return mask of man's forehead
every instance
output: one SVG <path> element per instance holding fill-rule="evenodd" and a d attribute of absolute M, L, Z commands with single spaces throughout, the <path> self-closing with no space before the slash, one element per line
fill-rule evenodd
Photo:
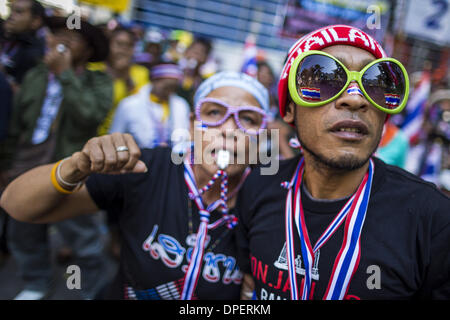
<path fill-rule="evenodd" d="M 242 104 L 245 105 L 252 104 L 250 105 L 260 106 L 256 98 L 248 91 L 242 88 L 234 86 L 221 86 L 211 91 L 206 97 L 211 97 L 220 99 L 227 103 L 232 104 L 238 105 Z"/>
<path fill-rule="evenodd" d="M 363 49 L 357 47 L 346 45 L 333 45 L 320 50 L 330 54 L 343 63 L 347 68 L 355 70 L 360 70 L 368 64 L 377 59 L 374 55 L 367 51 Z"/>
<path fill-rule="evenodd" d="M 168 77 L 163 77 L 152 80 L 155 81 L 162 81 L 166 83 L 172 83 L 177 84 L 179 83 L 179 79 L 177 78 L 175 78 L 167 76 Z"/>

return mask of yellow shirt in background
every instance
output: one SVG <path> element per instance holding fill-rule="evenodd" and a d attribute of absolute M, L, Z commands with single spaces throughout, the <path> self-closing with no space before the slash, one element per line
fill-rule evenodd
<path fill-rule="evenodd" d="M 162 107 L 163 113 L 162 118 L 162 122 L 166 122 L 166 121 L 169 117 L 170 113 L 170 109 L 169 106 L 168 101 L 163 101 L 158 98 L 158 97 L 151 93 L 150 96 L 150 101 L 161 105 Z"/>
<path fill-rule="evenodd" d="M 136 93 L 145 85 L 149 83 L 149 72 L 147 68 L 141 65 L 133 64 L 130 68 L 130 77 L 134 84 L 134 88 L 132 91 L 128 91 L 126 82 L 122 79 L 118 79 L 114 80 L 113 89 L 114 87 L 113 101 L 113 105 L 103 122 L 98 129 L 98 135 L 103 135 L 108 134 L 111 126 L 116 109 L 121 100 L 128 96 Z M 104 71 L 106 70 L 106 65 L 103 61 L 98 63 L 90 63 L 88 67 L 89 70 Z"/>

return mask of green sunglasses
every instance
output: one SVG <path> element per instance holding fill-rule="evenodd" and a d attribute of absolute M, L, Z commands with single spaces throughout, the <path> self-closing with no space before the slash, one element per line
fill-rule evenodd
<path fill-rule="evenodd" d="M 372 61 L 360 71 L 349 71 L 344 64 L 331 55 L 325 52 L 312 50 L 301 54 L 294 60 L 289 74 L 288 85 L 290 96 L 296 104 L 305 107 L 318 107 L 326 104 L 334 100 L 342 94 L 346 89 L 349 94 L 361 94 L 372 104 L 377 108 L 389 114 L 396 114 L 402 111 L 408 101 L 409 87 L 409 80 L 407 72 L 403 65 L 398 60 L 391 58 L 382 58 Z M 349 86 L 353 80 L 359 85 L 353 85 Z"/>

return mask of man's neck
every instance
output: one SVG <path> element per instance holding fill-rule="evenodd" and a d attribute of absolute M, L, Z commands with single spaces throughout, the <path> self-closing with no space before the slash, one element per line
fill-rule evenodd
<path fill-rule="evenodd" d="M 165 94 L 163 94 L 157 90 L 153 87 L 152 86 L 151 93 L 151 94 L 158 98 L 161 101 L 167 101 L 169 100 L 169 96 Z"/>
<path fill-rule="evenodd" d="M 348 171 L 334 169 L 321 164 L 317 164 L 315 159 L 311 155 L 305 154 L 305 158 L 304 173 L 303 177 L 306 188 L 313 197 L 317 199 L 340 199 L 352 195 L 357 189 L 364 177 L 367 171 L 369 163 L 368 162 L 360 168 Z"/>

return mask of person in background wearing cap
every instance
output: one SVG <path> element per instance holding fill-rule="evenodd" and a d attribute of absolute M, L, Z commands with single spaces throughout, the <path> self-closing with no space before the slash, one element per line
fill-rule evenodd
<path fill-rule="evenodd" d="M 131 30 L 122 27 L 118 27 L 111 31 L 109 40 L 110 46 L 109 54 L 107 60 L 104 62 L 93 63 L 88 66 L 89 70 L 100 70 L 105 72 L 110 75 L 114 82 L 114 94 L 112 107 L 109 111 L 107 116 L 99 127 L 98 131 L 98 135 L 108 134 L 118 105 L 123 99 L 138 92 L 143 87 L 149 83 L 149 72 L 146 67 L 133 63 L 133 56 L 135 44 L 135 35 Z"/>
<path fill-rule="evenodd" d="M 131 135 L 119 133 L 93 138 L 81 149 L 65 160 L 39 167 L 22 175 L 7 187 L 0 201 L 0 205 L 16 219 L 29 222 L 42 223 L 54 222 L 94 212 L 101 208 L 117 212 L 122 238 L 120 270 L 110 298 L 141 299 L 239 299 L 242 276 L 236 257 L 237 251 L 234 228 L 237 222 L 233 210 L 237 192 L 251 170 L 249 166 L 250 139 L 255 139 L 266 126 L 269 107 L 268 92 L 258 81 L 245 74 L 233 72 L 221 72 L 207 79 L 198 89 L 195 96 L 196 111 L 190 117 L 198 122 L 191 129 L 191 135 L 200 139 L 184 152 L 184 157 L 167 147 L 140 150 Z M 241 156 L 245 156 L 245 161 L 240 162 Z M 26 203 L 37 204 L 30 207 Z"/>
<path fill-rule="evenodd" d="M 43 63 L 30 70 L 25 77 L 15 99 L 8 141 L 7 153 L 0 154 L 0 158 L 9 160 L 8 176 L 10 181 L 24 172 L 34 167 L 69 156 L 79 149 L 92 137 L 96 136 L 97 128 L 111 107 L 113 90 L 111 78 L 103 72 L 86 70 L 86 64 L 90 61 L 100 61 L 106 59 L 108 52 L 108 40 L 99 29 L 82 20 L 80 29 L 69 30 L 66 26 L 66 19 L 62 17 L 53 17 L 48 19 L 48 26 L 52 32 L 48 38 L 48 49 Z M 17 262 L 19 271 L 26 288 L 15 298 L 32 300 L 43 298 L 49 294 L 51 277 L 50 249 L 47 234 L 49 225 L 36 225 L 11 219 L 8 236 L 11 251 Z M 86 300 L 94 298 L 101 284 L 98 280 L 103 272 L 102 247 L 99 229 L 99 220 L 91 216 L 83 216 L 76 219 L 62 222 L 57 225 L 63 239 L 73 249 L 77 259 L 77 263 L 83 271 L 83 287 L 80 292 Z"/>
<path fill-rule="evenodd" d="M 408 75 L 399 61 L 385 57 L 384 51 L 374 39 L 361 30 L 346 25 L 335 25 L 314 31 L 300 39 L 292 46 L 281 74 L 278 90 L 280 113 L 284 120 L 295 127 L 302 154 L 292 159 L 281 162 L 277 175 L 263 175 L 255 168 L 242 187 L 236 206 L 239 213 L 239 246 L 242 250 L 240 262 L 246 275 L 243 296 L 248 298 L 305 300 L 310 299 L 412 299 L 417 298 L 450 299 L 450 200 L 433 185 L 397 167 L 388 165 L 372 156 L 380 141 L 384 124 L 388 116 L 401 111 L 405 106 L 408 94 Z"/>
<path fill-rule="evenodd" d="M 171 141 L 173 131 L 179 129 L 189 130 L 189 116 L 190 108 L 187 102 L 175 93 L 181 82 L 183 75 L 180 69 L 176 64 L 168 63 L 162 63 L 153 67 L 150 71 L 150 76 L 151 84 L 146 85 L 137 93 L 123 100 L 119 105 L 115 114 L 112 125 L 110 129 L 110 133 L 118 132 L 125 133 L 130 133 L 134 138 L 140 148 L 151 148 L 161 144 L 171 145 L 182 141 Z"/>
<path fill-rule="evenodd" d="M 122 100 L 113 113 L 109 112 L 113 117 L 110 121 L 109 133 L 117 132 L 124 133 L 128 133 L 132 135 L 140 148 L 151 148 L 161 144 L 170 145 L 183 142 L 181 137 L 175 141 L 171 140 L 173 130 L 181 129 L 189 131 L 189 118 L 190 108 L 187 102 L 175 93 L 180 84 L 182 77 L 182 73 L 177 65 L 168 63 L 161 63 L 152 67 L 150 75 L 151 83 L 144 86 L 136 93 Z M 120 252 L 120 235 L 118 226 L 117 215 L 110 212 L 107 214 L 110 234 L 110 250 L 115 259 L 119 258 Z M 141 69 L 146 67 L 139 66 Z"/>

